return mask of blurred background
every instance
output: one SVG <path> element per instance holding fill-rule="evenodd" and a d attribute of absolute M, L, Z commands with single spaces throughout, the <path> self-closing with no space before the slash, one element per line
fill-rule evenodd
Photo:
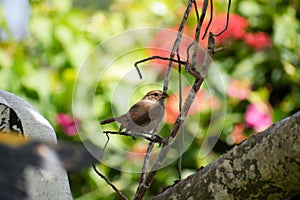
<path fill-rule="evenodd" d="M 87 126 L 86 118 L 74 114 L 72 107 L 73 94 L 75 83 L 82 73 L 80 71 L 85 64 L 94 67 L 84 75 L 93 77 L 93 73 L 101 74 L 92 93 L 94 114 L 98 120 L 111 117 L 112 113 L 123 114 L 131 105 L 142 97 L 147 90 L 162 87 L 167 63 L 159 60 L 149 62 L 141 67 L 144 77 L 150 84 L 127 77 L 138 76 L 133 66 L 133 62 L 151 55 L 169 56 L 170 52 L 161 50 L 170 50 L 175 34 L 171 30 L 177 29 L 187 5 L 187 1 L 158 0 L 152 1 L 115 0 L 111 1 L 95 0 L 82 1 L 78 0 L 1 0 L 0 37 L 0 88 L 22 97 L 36 107 L 51 123 L 56 131 L 58 139 L 80 141 L 79 131 Z M 217 46 L 223 46 L 227 49 L 215 55 L 213 67 L 221 74 L 222 89 L 220 90 L 208 81 L 199 92 L 185 124 L 184 134 L 190 135 L 182 163 L 183 178 L 196 171 L 195 170 L 212 162 L 223 153 L 248 137 L 265 129 L 274 123 L 300 110 L 300 22 L 300 2 L 296 1 L 239 0 L 232 3 L 229 27 L 227 31 L 216 39 Z M 120 146 L 127 151 L 121 157 L 131 163 L 125 165 L 117 159 L 119 155 L 114 156 L 114 167 L 105 164 L 99 164 L 98 168 L 122 191 L 131 198 L 136 189 L 139 177 L 139 173 L 129 173 L 125 168 L 140 166 L 148 144 L 141 140 L 134 141 L 129 138 L 113 136 L 113 144 Z M 118 199 L 110 187 L 89 168 L 78 173 L 69 175 L 72 193 L 75 200 L 96 199 Z M 167 135 L 178 115 L 178 75 L 173 72 L 170 83 L 170 97 L 166 103 L 165 123 L 160 132 L 163 137 Z M 147 195 L 150 196 L 156 193 L 165 185 L 170 185 L 178 177 L 176 161 L 172 161 L 163 169 L 159 171 Z M 223 29 L 226 20 L 227 0 L 215 0 L 214 5 L 214 19 L 210 30 L 216 32 Z M 123 39 L 117 35 L 129 30 L 147 27 L 157 27 L 154 32 L 149 31 L 146 35 L 133 33 L 134 38 Z M 192 10 L 184 32 L 187 36 L 194 37 L 196 17 Z M 122 48 L 141 49 L 145 45 L 153 46 L 157 48 L 139 50 L 131 56 L 120 56 L 120 52 L 127 52 Z M 187 94 L 193 79 L 183 72 L 183 76 L 186 80 L 183 85 L 183 95 Z M 201 152 L 201 145 L 205 139 L 210 146 L 204 156 Z M 104 54 L 118 59 L 110 65 L 105 62 Z M 104 129 L 117 130 L 117 125 L 109 125 Z M 180 49 L 186 49 L 189 44 L 183 42 Z M 207 77 L 216 77 L 215 73 L 210 71 Z M 205 47 L 207 41 L 201 41 L 200 46 Z M 198 1 L 199 11 L 203 1 Z M 226 116 L 218 119 L 218 114 Z M 174 72 L 178 71 L 174 64 Z"/>

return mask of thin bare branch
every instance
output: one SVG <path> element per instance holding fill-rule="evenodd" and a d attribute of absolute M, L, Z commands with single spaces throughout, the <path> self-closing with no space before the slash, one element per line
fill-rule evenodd
<path fill-rule="evenodd" d="M 202 10 L 200 18 L 198 21 L 196 28 L 194 40 L 192 44 L 194 48 L 193 50 L 192 61 L 192 65 L 189 66 L 188 71 L 192 71 L 190 70 L 196 71 L 197 61 L 198 46 L 199 40 L 201 29 L 202 26 L 204 21 L 208 5 L 208 0 L 204 0 L 203 7 L 202 5 Z M 199 78 L 194 76 L 196 79 Z"/>
<path fill-rule="evenodd" d="M 193 2 L 196 15 L 197 19 L 198 22 L 199 19 L 199 14 L 197 5 L 196 0 L 191 1 Z"/>
<path fill-rule="evenodd" d="M 101 177 L 101 178 L 105 180 L 106 183 L 110 185 L 113 190 L 119 195 L 122 200 L 128 200 L 128 198 L 114 185 L 99 171 L 97 169 L 95 165 L 93 165 L 93 168 L 97 175 Z"/>
<path fill-rule="evenodd" d="M 179 64 L 179 63 L 184 65 L 187 63 L 184 61 L 177 60 L 173 58 L 171 58 L 163 57 L 155 55 L 156 56 L 152 56 L 138 61 L 134 63 L 134 65 L 138 70 L 138 65 L 141 63 L 146 62 L 150 60 L 158 59 L 161 60 L 166 60 L 174 62 Z"/>
<path fill-rule="evenodd" d="M 204 61 L 202 65 L 200 73 L 201 75 L 201 77 L 205 78 L 207 74 L 209 67 L 212 61 L 212 56 L 215 52 L 215 40 L 213 35 L 210 31 L 208 42 L 208 47 L 205 53 Z"/>
<path fill-rule="evenodd" d="M 229 0 L 228 5 L 227 12 L 226 25 L 224 29 L 218 33 L 217 34 L 213 34 L 213 36 L 217 37 L 224 33 L 228 28 L 229 20 L 230 12 L 231 0 Z"/>
<path fill-rule="evenodd" d="M 210 0 L 210 19 L 206 28 L 204 34 L 202 38 L 202 40 L 205 38 L 209 28 L 212 22 L 213 18 L 213 0 Z"/>
<path fill-rule="evenodd" d="M 140 78 L 141 79 L 142 79 L 142 75 L 140 70 L 137 65 L 134 65 L 137 71 Z"/>
<path fill-rule="evenodd" d="M 189 0 L 187 8 L 184 14 L 184 16 L 180 24 L 178 31 L 177 36 L 175 41 L 170 55 L 170 59 L 175 59 L 174 58 L 176 53 L 179 47 L 183 33 L 184 27 L 188 18 L 189 14 L 191 11 L 191 10 L 193 3 L 194 0 Z M 170 60 L 168 67 L 167 73 L 166 76 L 164 83 L 163 92 L 167 92 L 168 88 L 169 80 L 170 80 L 171 72 L 173 62 L 174 61 Z"/>
<path fill-rule="evenodd" d="M 111 134 L 127 136 L 131 137 L 135 140 L 137 138 L 142 138 L 147 140 L 151 142 L 162 144 L 164 142 L 164 138 L 163 138 L 160 136 L 156 134 L 150 133 L 146 133 L 142 134 L 136 133 L 132 134 L 134 133 L 121 132 L 111 131 L 103 131 L 104 134 Z M 151 135 L 152 136 L 147 136 L 147 135 Z"/>
<path fill-rule="evenodd" d="M 152 142 L 150 142 L 147 149 L 144 159 L 143 165 L 142 168 L 142 172 L 141 172 L 139 184 L 137 190 L 139 189 L 139 188 L 144 182 L 146 178 L 146 172 L 149 166 L 149 162 L 152 150 L 154 146 L 154 143 Z"/>
<path fill-rule="evenodd" d="M 182 156 L 184 149 L 184 134 L 183 131 L 180 140 L 180 156 L 178 160 L 178 178 L 181 179 L 182 171 Z M 179 61 L 178 66 L 178 70 L 179 90 L 179 114 L 181 117 L 182 107 L 182 87 L 181 70 L 181 65 Z M 179 50 L 177 53 L 177 60 L 180 61 L 180 59 Z"/>
<path fill-rule="evenodd" d="M 204 2 L 202 6 L 202 9 L 200 19 L 199 19 L 197 24 L 195 33 L 194 42 L 197 42 L 198 44 L 199 41 L 201 28 L 205 18 L 208 5 L 208 0 L 204 0 Z"/>
<path fill-rule="evenodd" d="M 106 134 L 107 140 L 104 146 L 103 150 L 104 152 L 109 142 L 110 138 L 108 134 Z"/>

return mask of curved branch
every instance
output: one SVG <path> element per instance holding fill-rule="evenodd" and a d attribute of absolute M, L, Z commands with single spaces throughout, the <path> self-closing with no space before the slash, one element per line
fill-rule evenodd
<path fill-rule="evenodd" d="M 230 12 L 231 0 L 229 0 L 228 5 L 227 11 L 226 24 L 223 30 L 216 34 L 213 34 L 213 36 L 217 37 L 224 33 L 228 28 L 229 20 Z"/>

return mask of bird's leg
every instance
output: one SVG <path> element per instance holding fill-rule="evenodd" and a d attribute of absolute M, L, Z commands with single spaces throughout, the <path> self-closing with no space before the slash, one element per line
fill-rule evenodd
<path fill-rule="evenodd" d="M 153 134 L 151 137 L 153 140 L 153 142 L 158 143 L 159 143 L 159 148 L 164 141 L 164 138 L 157 134 Z"/>
<path fill-rule="evenodd" d="M 131 136 L 133 139 L 134 140 L 137 138 L 142 138 L 150 141 L 155 143 L 159 143 L 159 147 L 164 142 L 164 138 L 163 138 L 160 136 L 156 134 L 144 132 L 142 133 L 131 132 L 124 130 L 126 131 L 122 133 L 124 133 L 128 136 Z"/>
<path fill-rule="evenodd" d="M 143 136 L 144 135 L 148 137 L 148 134 L 151 138 L 151 141 L 155 143 L 159 143 L 159 145 L 160 147 L 163 142 L 164 142 L 164 138 L 157 134 L 155 134 L 152 132 L 143 132 Z"/>
<path fill-rule="evenodd" d="M 127 133 L 133 138 L 131 139 L 136 140 L 137 137 L 139 137 L 139 135 L 135 133 Z"/>

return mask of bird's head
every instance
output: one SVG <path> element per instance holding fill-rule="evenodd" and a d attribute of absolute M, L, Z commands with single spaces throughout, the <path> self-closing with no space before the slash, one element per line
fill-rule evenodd
<path fill-rule="evenodd" d="M 149 100 L 162 100 L 168 98 L 169 96 L 168 94 L 164 93 L 160 90 L 153 90 L 149 92 L 144 96 L 143 100 L 144 99 Z"/>

